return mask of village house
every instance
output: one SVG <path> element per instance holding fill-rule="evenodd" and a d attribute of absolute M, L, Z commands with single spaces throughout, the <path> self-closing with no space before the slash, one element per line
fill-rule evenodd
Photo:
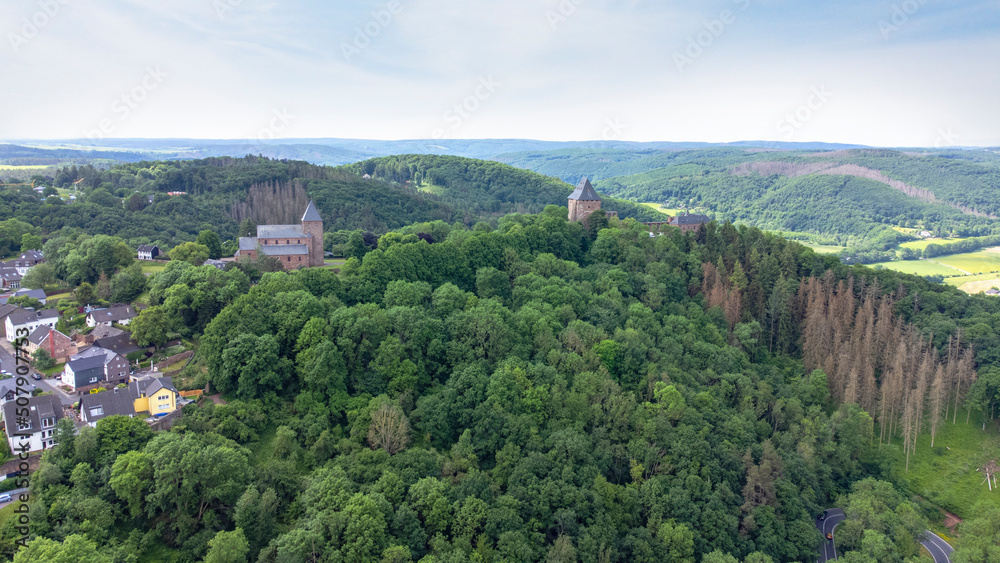
<path fill-rule="evenodd" d="M 15 400 L 18 396 L 18 387 L 15 377 L 9 377 L 5 379 L 0 379 L 0 405 L 4 405 Z M 22 391 L 19 396 L 26 397 L 30 397 L 36 386 L 33 384 L 29 383 L 21 387 Z"/>
<path fill-rule="evenodd" d="M 104 309 L 96 309 L 88 313 L 86 320 L 87 327 L 95 327 L 99 325 L 110 326 L 114 323 L 122 325 L 127 325 L 131 320 L 137 316 L 133 308 L 129 305 L 120 305 Z"/>
<path fill-rule="evenodd" d="M 278 259 L 286 270 L 308 267 L 320 267 L 324 265 L 323 239 L 323 221 L 314 203 L 310 201 L 299 225 L 258 225 L 256 237 L 240 237 L 236 258 L 246 257 L 252 260 L 256 259 L 259 252 L 267 256 L 272 256 Z"/>
<path fill-rule="evenodd" d="M 131 339 L 131 335 L 124 331 L 120 335 L 98 338 L 93 341 L 94 346 L 111 350 L 125 358 L 130 353 L 144 349 L 137 346 Z"/>
<path fill-rule="evenodd" d="M 158 246 L 154 245 L 142 245 L 138 247 L 138 259 L 141 260 L 149 261 L 154 259 L 162 254 L 162 252 Z"/>
<path fill-rule="evenodd" d="M 5 289 L 16 289 L 20 288 L 23 277 L 15 268 L 3 266 L 0 266 L 0 288 Z"/>
<path fill-rule="evenodd" d="M 710 218 L 704 215 L 694 214 L 686 212 L 684 214 L 673 217 L 670 221 L 670 226 L 675 226 L 680 228 L 682 232 L 688 232 L 697 231 L 700 226 L 709 222 L 710 222 Z"/>
<path fill-rule="evenodd" d="M 135 379 L 126 387 L 90 394 L 82 397 L 79 405 L 81 420 L 91 426 L 96 426 L 97 421 L 107 416 L 118 415 L 133 417 L 141 413 L 148 413 L 149 416 L 160 417 L 175 411 L 180 400 L 180 394 L 173 385 L 170 377 Z"/>
<path fill-rule="evenodd" d="M 17 258 L 11 260 L 4 263 L 5 267 L 16 269 L 19 274 L 23 276 L 34 266 L 45 261 L 40 251 L 36 250 L 30 250 L 23 253 Z"/>
<path fill-rule="evenodd" d="M 50 448 L 56 445 L 55 436 L 56 422 L 63 417 L 63 411 L 61 403 L 58 397 L 54 395 L 31 397 L 27 407 L 18 406 L 15 400 L 2 405 L 8 442 L 13 452 L 21 452 L 26 450 L 32 452 Z M 27 416 L 18 416 L 18 409 L 28 409 Z"/>
<path fill-rule="evenodd" d="M 44 291 L 40 289 L 19 289 L 11 294 L 0 296 L 0 304 L 6 304 L 10 298 L 19 297 L 29 297 L 37 300 L 43 305 L 47 304 L 47 298 Z"/>
<path fill-rule="evenodd" d="M 26 337 L 33 331 L 40 326 L 45 326 L 54 329 L 57 322 L 60 317 L 58 311 L 54 309 L 49 309 L 38 312 L 19 308 L 8 314 L 4 320 L 7 341 L 12 342 L 21 337 Z"/>
<path fill-rule="evenodd" d="M 24 347 L 27 353 L 32 355 L 39 349 L 45 349 L 56 363 L 61 363 L 65 362 L 72 356 L 77 353 L 77 345 L 70 337 L 55 329 L 44 325 L 41 325 L 29 334 L 27 343 Z"/>
<path fill-rule="evenodd" d="M 90 356 L 67 362 L 62 373 L 61 380 L 63 384 L 78 392 L 94 388 L 105 380 L 105 358 L 102 356 Z"/>
<path fill-rule="evenodd" d="M 104 377 L 107 382 L 125 382 L 129 374 L 129 363 L 125 357 L 112 350 L 95 345 L 76 354 L 69 359 L 72 361 L 92 357 L 100 357 L 104 363 Z"/>

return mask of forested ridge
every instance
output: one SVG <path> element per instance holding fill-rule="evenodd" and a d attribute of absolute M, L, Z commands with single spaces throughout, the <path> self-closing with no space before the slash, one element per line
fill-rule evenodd
<path fill-rule="evenodd" d="M 32 543 L 14 561 L 43 561 L 68 553 L 84 561 L 603 561 L 814 561 L 821 540 L 812 520 L 821 509 L 836 505 L 866 517 L 838 534 L 838 548 L 850 562 L 914 561 L 919 552 L 916 540 L 937 508 L 890 483 L 890 453 L 911 447 L 907 432 L 922 432 L 959 408 L 986 412 L 997 396 L 1000 304 L 910 276 L 847 265 L 755 228 L 713 223 L 690 235 L 673 228 L 658 238 L 630 219 L 599 230 L 566 221 L 566 208 L 550 206 L 538 215 L 506 215 L 492 228 L 452 226 L 430 242 L 411 234 L 390 232 L 335 274 L 328 270 L 267 273 L 244 294 L 227 293 L 215 318 L 194 315 L 181 321 L 202 344 L 191 370 L 224 394 L 227 405 L 189 405 L 171 432 L 150 433 L 141 421 L 110 417 L 74 437 L 61 422 L 58 447 L 46 454 L 32 481 Z M 147 318 L 189 291 L 172 283 L 200 283 L 199 268 L 177 264 L 151 279 L 158 296 Z M 939 373 L 951 383 L 940 405 L 915 413 L 917 390 Z M 0 551 L 13 553 L 11 521 L 0 530 Z M 227 287 L 247 288 L 237 275 Z"/>
<path fill-rule="evenodd" d="M 25 231 L 48 238 L 79 233 L 117 236 L 133 246 L 152 243 L 167 247 L 194 240 L 201 230 L 212 229 L 225 241 L 237 238 L 240 218 L 250 217 L 254 222 L 267 223 L 273 210 L 285 203 L 280 198 L 304 189 L 304 196 L 315 200 L 325 220 L 324 227 L 327 232 L 364 230 L 379 234 L 415 223 L 439 220 L 472 224 L 482 219 L 495 219 L 509 212 L 539 212 L 546 204 L 564 204 L 573 187 L 560 181 L 498 163 L 454 157 L 415 155 L 370 161 L 349 167 L 331 168 L 298 161 L 274 160 L 262 157 L 227 158 L 223 157 L 184 161 L 148 161 L 127 163 L 104 169 L 90 165 L 64 167 L 51 177 L 38 177 L 39 181 L 58 188 L 70 188 L 80 179 L 77 201 L 70 202 L 54 194 L 41 200 L 28 186 L 0 191 L 0 220 L 7 228 L 0 228 L 0 254 L 17 253 Z M 646 221 L 663 220 L 663 215 L 640 205 L 609 198 L 604 207 Z M 439 193 L 421 190 L 420 182 L 414 182 L 413 172 L 443 188 Z M 363 179 L 364 169 L 375 173 L 372 179 Z M 254 193 L 263 194 L 253 206 L 250 196 Z M 295 223 L 305 206 L 295 214 Z M 186 193 L 169 197 L 168 192 Z"/>

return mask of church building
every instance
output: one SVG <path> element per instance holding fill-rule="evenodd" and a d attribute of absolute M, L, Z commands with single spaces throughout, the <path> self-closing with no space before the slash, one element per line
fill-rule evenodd
<path fill-rule="evenodd" d="M 308 267 L 320 267 L 324 265 L 323 237 L 323 221 L 314 203 L 310 201 L 301 220 L 301 225 L 258 225 L 256 237 L 239 237 L 239 249 L 236 254 L 236 258 L 247 257 L 256 260 L 258 250 L 267 256 L 272 256 L 278 259 L 286 270 Z"/>

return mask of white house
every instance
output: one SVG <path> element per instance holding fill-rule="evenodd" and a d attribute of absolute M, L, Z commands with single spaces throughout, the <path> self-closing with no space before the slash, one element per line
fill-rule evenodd
<path fill-rule="evenodd" d="M 54 329 L 59 318 L 59 314 L 57 310 L 53 309 L 45 310 L 39 312 L 23 309 L 18 309 L 7 316 L 5 320 L 6 337 L 10 343 L 21 337 L 26 337 L 33 331 L 40 326 L 47 326 Z"/>
<path fill-rule="evenodd" d="M 87 314 L 86 321 L 87 326 L 91 327 L 95 327 L 99 325 L 111 326 L 113 322 L 121 325 L 127 325 L 131 320 L 137 316 L 133 308 L 129 305 L 121 305 L 104 309 L 96 309 Z"/>
<path fill-rule="evenodd" d="M 31 452 L 50 448 L 56 445 L 55 436 L 56 423 L 63 415 L 62 405 L 58 397 L 54 395 L 29 397 L 27 406 L 18 406 L 16 401 L 9 402 L 3 405 L 3 410 L 7 437 L 11 450 L 15 455 L 23 451 Z"/>

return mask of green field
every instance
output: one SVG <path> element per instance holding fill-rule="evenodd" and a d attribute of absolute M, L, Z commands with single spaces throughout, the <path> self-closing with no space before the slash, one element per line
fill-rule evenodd
<path fill-rule="evenodd" d="M 705 210 L 700 208 L 680 209 L 666 207 L 660 204 L 647 202 L 640 204 L 649 207 L 655 210 L 670 216 L 674 216 L 682 214 L 688 211 L 692 213 L 700 213 Z"/>
<path fill-rule="evenodd" d="M 0 164 L 0 170 L 39 170 L 46 169 L 50 167 L 49 165 L 26 165 L 22 166 L 8 165 Z"/>
<path fill-rule="evenodd" d="M 952 285 L 957 287 L 969 282 L 990 280 L 1000 278 L 1000 274 L 996 273 L 985 273 L 987 274 L 982 274 L 966 276 L 949 277 L 944 279 L 944 282 L 949 285 Z"/>
<path fill-rule="evenodd" d="M 157 273 L 163 271 L 166 267 L 166 263 L 158 261 L 141 261 L 143 274 L 148 274 Z"/>
<path fill-rule="evenodd" d="M 817 244 L 801 241 L 795 241 L 812 249 L 817 253 L 822 254 L 836 254 L 844 250 L 844 247 L 837 245 L 825 245 Z"/>
<path fill-rule="evenodd" d="M 950 238 L 946 239 L 934 238 L 929 238 L 916 241 L 912 241 L 900 244 L 900 248 L 908 248 L 922 251 L 931 244 L 936 244 L 944 246 L 965 240 L 962 238 Z"/>
<path fill-rule="evenodd" d="M 904 273 L 922 276 L 927 276 L 940 275 L 946 277 L 952 277 L 962 275 L 962 272 L 954 268 L 926 260 L 909 260 L 905 261 L 895 261 L 878 263 L 869 265 L 869 267 L 876 267 L 880 266 L 892 270 Z M 938 256 L 935 260 L 942 258 Z"/>
<path fill-rule="evenodd" d="M 1000 271 L 1000 253 L 984 250 L 976 252 L 970 253 L 940 256 L 933 258 L 934 261 L 965 271 L 972 275 Z"/>
<path fill-rule="evenodd" d="M 991 460 L 1000 460 L 1000 435 L 995 421 L 988 421 L 986 431 L 982 431 L 982 419 L 973 411 L 969 425 L 965 423 L 967 412 L 960 408 L 957 424 L 952 424 L 950 415 L 947 423 L 940 425 L 932 450 L 929 432 L 923 433 L 917 440 L 916 452 L 910 455 L 909 473 L 905 472 L 905 457 L 898 442 L 891 446 L 893 480 L 906 482 L 912 492 L 964 519 L 973 515 L 972 509 L 979 500 L 988 499 L 1000 506 L 1000 492 L 989 493 L 982 474 L 975 470 Z"/>

